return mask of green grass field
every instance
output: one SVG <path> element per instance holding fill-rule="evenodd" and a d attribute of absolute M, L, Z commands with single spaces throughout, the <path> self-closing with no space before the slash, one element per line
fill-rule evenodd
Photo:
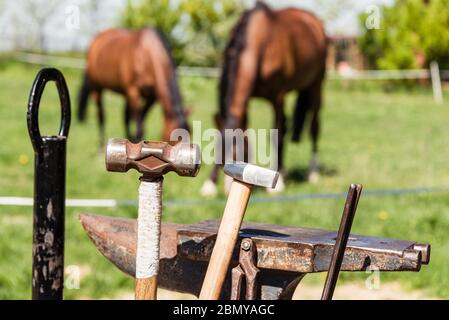
<path fill-rule="evenodd" d="M 363 183 L 365 190 L 440 186 L 449 188 L 449 97 L 446 93 L 446 103 L 440 107 L 434 104 L 430 89 L 398 90 L 386 93 L 376 84 L 349 84 L 329 82 L 326 87 L 320 146 L 320 162 L 328 169 L 317 184 L 312 185 L 303 181 L 289 180 L 284 194 L 289 195 L 320 192 L 345 192 L 351 182 Z M 445 246 L 449 244 L 449 192 L 377 197 L 361 197 L 352 233 L 413 240 L 432 244 L 432 262 L 418 273 L 393 273 L 381 275 L 381 281 L 399 281 L 406 290 L 420 288 L 437 297 L 449 297 L 449 252 Z M 0 66 L 0 196 L 33 196 L 33 154 L 26 126 L 26 109 L 28 94 L 38 68 L 33 66 L 8 63 Z M 81 124 L 73 117 L 68 146 L 67 197 L 72 198 L 101 198 L 136 199 L 138 173 L 112 174 L 105 172 L 103 153 L 98 150 L 98 135 L 94 105 L 90 104 L 87 124 Z M 64 290 L 67 299 L 91 298 L 112 298 L 133 289 L 133 281 L 112 266 L 97 252 L 78 222 L 78 213 L 85 212 L 126 217 L 136 217 L 136 207 L 115 209 L 68 208 L 66 214 L 66 266 L 74 265 L 80 267 L 82 277 L 79 289 Z M 32 207 L 0 206 L 0 299 L 29 299 L 31 290 L 31 255 Z M 297 226 L 337 229 L 345 199 L 315 199 L 283 203 L 253 203 L 248 207 L 246 220 Z M 203 129 L 212 127 L 212 116 L 216 109 L 216 82 L 210 79 L 182 78 L 181 83 L 185 102 L 193 107 L 192 120 L 202 120 Z M 165 221 L 188 223 L 220 217 L 224 206 L 206 202 L 200 205 L 191 207 L 166 206 L 163 217 Z M 164 199 L 201 199 L 198 190 L 210 171 L 211 167 L 203 167 L 197 179 L 179 178 L 172 174 L 166 177 Z M 44 94 L 40 115 L 41 131 L 48 134 L 56 133 L 59 123 L 59 108 L 56 92 L 51 84 Z M 286 153 L 286 167 L 293 177 L 306 170 L 310 155 L 310 140 L 305 138 L 301 144 L 288 143 Z M 105 99 L 108 137 L 120 137 L 124 135 L 123 122 L 123 101 L 116 95 L 108 94 Z M 271 106 L 260 100 L 252 100 L 250 122 L 253 127 L 268 128 L 272 122 Z M 147 139 L 159 139 L 161 130 L 160 111 L 157 105 L 146 120 Z M 74 111 L 77 92 L 81 77 L 79 70 L 63 70 L 70 89 Z M 343 281 L 365 281 L 367 273 L 342 274 Z M 320 275 L 311 275 L 305 278 L 311 283 L 321 284 L 324 278 Z M 294 96 L 290 96 L 287 109 L 290 116 Z M 257 197 L 268 195 L 259 190 Z"/>

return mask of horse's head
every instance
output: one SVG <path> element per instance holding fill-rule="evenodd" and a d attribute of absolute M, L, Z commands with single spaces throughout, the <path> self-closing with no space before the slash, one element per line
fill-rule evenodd
<path fill-rule="evenodd" d="M 224 129 L 225 121 L 224 117 L 222 116 L 220 112 L 218 112 L 214 115 L 214 119 L 216 127 L 220 132 Z"/>
<path fill-rule="evenodd" d="M 171 138 L 173 132 L 178 129 L 182 129 L 186 130 L 190 135 L 191 131 L 190 127 L 188 123 L 188 118 L 192 112 L 192 108 L 189 106 L 181 110 L 183 111 L 175 116 L 165 118 L 165 127 L 163 133 L 163 137 L 162 137 L 164 141 L 168 141 L 172 140 L 172 136 Z"/>

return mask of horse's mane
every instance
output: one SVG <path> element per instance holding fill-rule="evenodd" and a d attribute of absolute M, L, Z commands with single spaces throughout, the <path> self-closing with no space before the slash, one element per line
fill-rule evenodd
<path fill-rule="evenodd" d="M 223 120 L 227 118 L 227 113 L 234 91 L 235 78 L 236 78 L 238 71 L 238 66 L 240 55 L 246 45 L 246 31 L 251 14 L 257 10 L 261 9 L 271 16 L 273 13 L 271 9 L 264 3 L 258 0 L 254 8 L 245 11 L 231 32 L 230 39 L 225 49 L 223 60 L 224 60 L 220 79 L 219 90 L 219 100 L 220 116 Z"/>
<path fill-rule="evenodd" d="M 179 88 L 177 81 L 176 70 L 176 64 L 174 60 L 169 42 L 164 33 L 159 29 L 154 29 L 164 47 L 169 57 L 170 62 L 171 66 L 169 84 L 170 96 L 172 100 L 173 110 L 180 126 L 181 127 L 187 127 L 186 119 L 185 114 L 183 110 L 183 103 Z"/>

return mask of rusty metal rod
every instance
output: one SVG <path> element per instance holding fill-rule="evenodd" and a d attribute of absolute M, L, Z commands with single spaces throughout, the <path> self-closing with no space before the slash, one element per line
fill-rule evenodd
<path fill-rule="evenodd" d="M 362 189 L 362 185 L 358 184 L 351 184 L 348 193 L 336 240 L 327 275 L 324 288 L 322 293 L 321 300 L 332 300 L 333 295 L 338 279 L 340 269 L 342 264 L 347 243 L 360 196 Z"/>

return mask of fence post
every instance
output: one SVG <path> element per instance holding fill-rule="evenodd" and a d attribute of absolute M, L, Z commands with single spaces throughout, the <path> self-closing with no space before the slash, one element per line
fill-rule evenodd
<path fill-rule="evenodd" d="M 430 64 L 430 71 L 432 86 L 433 91 L 434 99 L 437 104 L 441 104 L 443 103 L 443 99 L 441 82 L 439 66 L 437 62 L 433 60 Z"/>

